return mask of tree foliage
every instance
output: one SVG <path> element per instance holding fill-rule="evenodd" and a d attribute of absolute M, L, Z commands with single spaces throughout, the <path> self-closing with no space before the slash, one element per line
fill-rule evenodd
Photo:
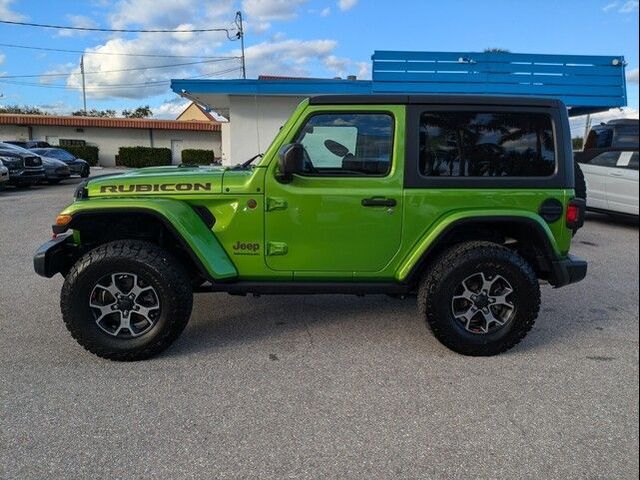
<path fill-rule="evenodd" d="M 37 107 L 32 106 L 8 105 L 4 106 L 0 105 L 0 114 L 15 114 L 38 115 L 51 115 L 48 112 L 44 111 Z"/>
<path fill-rule="evenodd" d="M 153 113 L 148 105 L 144 106 L 140 106 L 134 110 L 123 110 L 121 115 L 125 118 L 147 118 L 153 116 Z"/>
<path fill-rule="evenodd" d="M 115 110 L 108 109 L 104 110 L 92 109 L 85 112 L 84 110 L 80 110 L 72 112 L 71 116 L 83 116 L 90 117 L 109 118 L 113 118 L 117 115 Z"/>

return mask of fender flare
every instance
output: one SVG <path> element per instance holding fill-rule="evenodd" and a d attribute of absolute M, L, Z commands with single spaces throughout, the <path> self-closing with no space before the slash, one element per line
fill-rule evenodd
<path fill-rule="evenodd" d="M 67 228 L 73 228 L 78 219 L 98 215 L 120 213 L 149 215 L 157 220 L 175 237 L 203 275 L 210 281 L 224 281 L 236 278 L 238 273 L 226 252 L 214 234 L 194 209 L 188 204 L 179 200 L 167 199 L 95 199 L 97 200 L 75 202 L 61 213 L 73 216 Z"/>
<path fill-rule="evenodd" d="M 461 226 L 471 224 L 494 223 L 516 223 L 530 227 L 535 234 L 542 247 L 545 258 L 551 268 L 553 262 L 560 258 L 560 253 L 548 224 L 537 214 L 527 211 L 520 211 L 515 210 L 498 212 L 492 211 L 469 211 L 454 213 L 436 221 L 436 227 L 428 230 L 426 234 L 421 237 L 409 254 L 401 263 L 396 271 L 396 278 L 404 283 L 414 281 L 421 269 L 430 258 L 430 254 L 446 237 L 448 233 Z"/>

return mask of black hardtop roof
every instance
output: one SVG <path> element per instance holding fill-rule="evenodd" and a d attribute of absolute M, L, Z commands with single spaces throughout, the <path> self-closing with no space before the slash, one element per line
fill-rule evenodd
<path fill-rule="evenodd" d="M 403 95 L 395 94 L 391 95 L 374 94 L 370 95 L 322 95 L 309 98 L 311 105 L 378 105 L 385 104 L 389 105 L 398 104 L 407 105 L 405 104 L 459 105 L 508 106 L 566 108 L 562 100 L 539 97 L 496 96 L 480 95 Z"/>

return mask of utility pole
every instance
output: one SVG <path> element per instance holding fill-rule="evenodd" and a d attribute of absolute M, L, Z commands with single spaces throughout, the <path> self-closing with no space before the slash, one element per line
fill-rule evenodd
<path fill-rule="evenodd" d="M 241 42 L 241 51 L 242 73 L 242 78 L 246 80 L 246 71 L 245 56 L 244 37 L 242 11 L 236 11 L 236 22 L 238 29 L 238 36 Z"/>
<path fill-rule="evenodd" d="M 83 110 L 85 115 L 87 114 L 86 93 L 85 79 L 84 62 L 84 55 L 81 56 L 80 67 L 82 79 L 83 102 Z"/>

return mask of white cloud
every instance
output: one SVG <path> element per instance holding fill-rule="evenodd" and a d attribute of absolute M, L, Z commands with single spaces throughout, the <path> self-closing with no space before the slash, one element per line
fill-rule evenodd
<path fill-rule="evenodd" d="M 147 0 L 121 0 L 116 3 L 114 12 L 109 15 L 111 23 L 114 28 L 124 28 L 134 25 L 140 25 L 144 27 L 173 28 L 177 25 L 194 23 L 194 19 L 198 19 L 200 25 L 204 28 L 220 25 L 224 21 L 225 25 L 230 25 L 233 17 L 233 0 L 209 0 L 205 3 L 195 0 L 173 0 L 169 1 Z"/>
<path fill-rule="evenodd" d="M 623 4 L 619 11 L 621 13 L 633 13 L 638 11 L 639 7 L 639 1 L 635 0 L 629 0 Z"/>
<path fill-rule="evenodd" d="M 11 5 L 15 0 L 0 0 L 0 19 L 8 21 L 19 21 L 23 20 L 27 18 L 26 16 L 11 9 Z"/>
<path fill-rule="evenodd" d="M 626 79 L 628 83 L 638 84 L 639 82 L 639 68 L 634 68 L 636 69 L 629 70 L 626 75 Z"/>
<path fill-rule="evenodd" d="M 608 12 L 616 8 L 619 4 L 619 2 L 618 1 L 614 1 L 609 3 L 602 8 L 602 11 L 607 12 Z"/>
<path fill-rule="evenodd" d="M 249 77 L 256 77 L 261 74 L 267 74 L 301 76 L 309 75 L 310 68 L 315 63 L 323 63 L 331 56 L 338 43 L 333 40 L 311 40 L 307 41 L 295 40 L 286 40 L 278 42 L 263 42 L 246 48 L 246 61 L 249 72 Z"/>
<path fill-rule="evenodd" d="M 94 28 L 98 26 L 96 22 L 92 18 L 82 15 L 66 15 L 70 25 L 77 28 Z M 58 36 L 63 37 L 69 37 L 76 36 L 85 35 L 89 32 L 82 31 L 72 30 L 58 30 Z"/>
<path fill-rule="evenodd" d="M 0 54 L 0 64 L 1 66 L 4 62 L 6 58 L 6 55 L 5 55 L 1 53 Z"/>
<path fill-rule="evenodd" d="M 168 119 L 174 119 L 181 113 L 182 113 L 191 102 L 185 100 L 181 97 L 176 97 L 175 99 L 167 100 L 158 106 L 153 108 L 153 113 L 155 118 Z"/>
<path fill-rule="evenodd" d="M 358 79 L 371 79 L 371 62 L 357 62 L 356 64 L 358 68 Z"/>
<path fill-rule="evenodd" d="M 339 0 L 338 2 L 338 6 L 342 11 L 346 11 L 354 7 L 358 2 L 358 0 Z"/>
<path fill-rule="evenodd" d="M 326 17 L 330 15 L 331 13 L 331 8 L 329 7 L 327 7 L 322 10 L 321 10 L 320 14 L 322 17 Z"/>
<path fill-rule="evenodd" d="M 296 17 L 298 7 L 307 2 L 307 0 L 243 0 L 242 5 L 243 11 L 250 17 L 255 17 L 262 21 L 267 20 L 289 20 Z"/>
<path fill-rule="evenodd" d="M 112 53 L 141 54 L 147 55 L 152 54 L 209 56 L 220 55 L 217 50 L 226 38 L 223 33 L 201 34 L 189 41 L 177 41 L 173 39 L 160 43 L 153 34 L 143 35 L 134 39 L 115 38 L 95 47 L 85 50 L 85 72 L 104 72 L 99 74 L 90 73 L 86 75 L 87 95 L 92 98 L 104 98 L 112 96 L 128 98 L 140 98 L 169 92 L 169 78 L 186 78 L 239 68 L 239 62 L 235 59 L 216 61 L 194 65 L 182 65 L 186 63 L 198 62 L 198 58 L 172 58 L 107 55 Z M 77 89 L 81 89 L 81 78 L 78 65 L 72 68 L 74 75 L 68 77 L 67 85 Z M 168 65 L 175 65 L 167 68 L 154 68 L 140 70 L 144 67 L 156 67 Z M 175 33 L 171 36 L 191 35 Z M 101 53 L 97 55 L 90 55 L 91 51 Z M 228 72 L 237 77 L 238 72 Z"/>

